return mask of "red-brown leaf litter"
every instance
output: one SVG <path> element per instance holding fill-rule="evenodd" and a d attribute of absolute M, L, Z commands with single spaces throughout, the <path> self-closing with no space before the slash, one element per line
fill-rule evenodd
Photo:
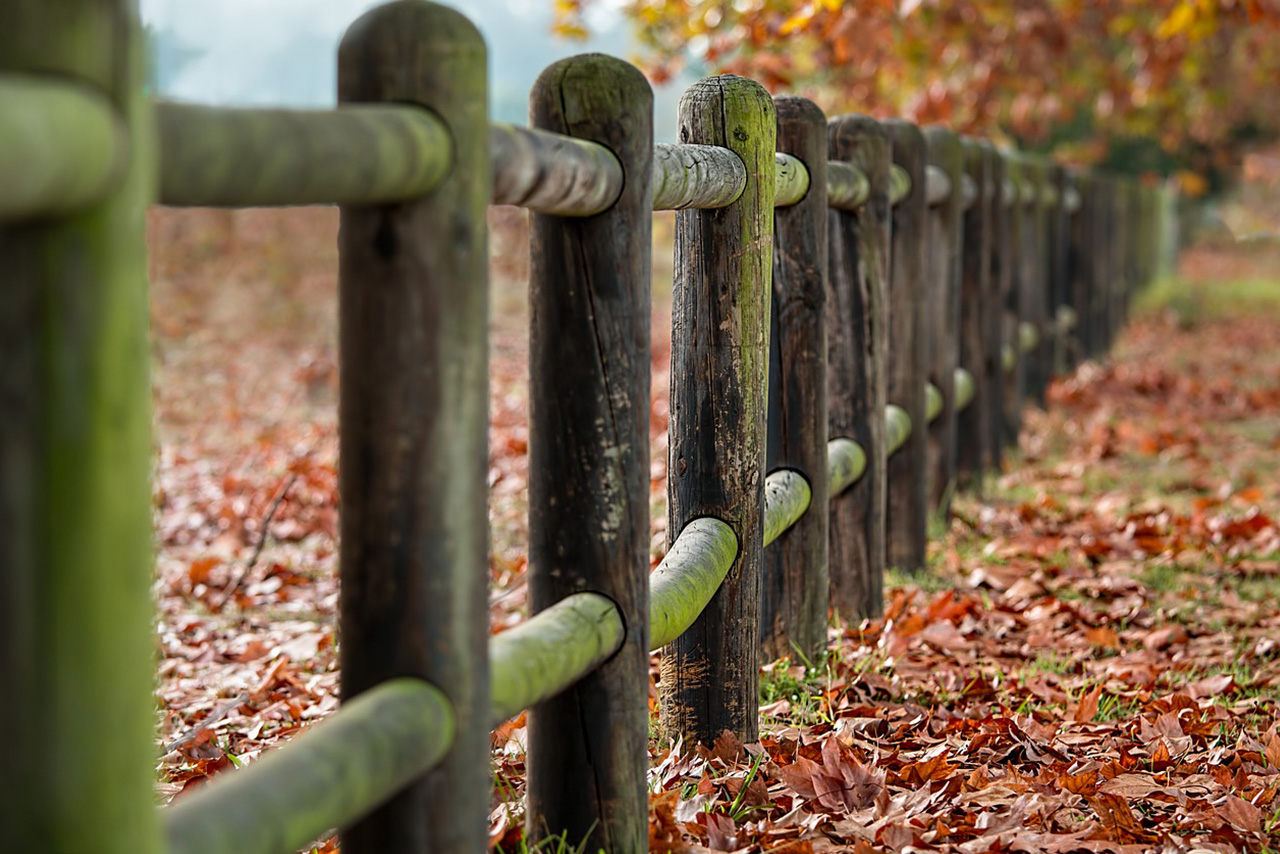
<path fill-rule="evenodd" d="M 1233 247 L 1189 251 L 1168 297 L 1137 312 L 1108 360 L 1084 363 L 1051 387 L 1047 411 L 1032 411 L 1005 468 L 957 499 L 954 516 L 931 543 L 926 574 L 890 577 L 883 618 L 833 626 L 824 660 L 770 662 L 762 677 L 762 740 L 746 746 L 727 733 L 710 748 L 652 740 L 650 849 L 657 851 L 1131 852 L 1266 851 L 1280 845 L 1280 339 L 1280 284 L 1226 285 L 1274 269 L 1279 255 L 1265 248 L 1242 260 Z M 155 483 L 160 731 L 159 791 L 166 801 L 283 743 L 337 707 L 337 484 L 334 212 L 316 211 L 154 211 L 152 217 L 157 434 Z M 523 218 L 501 208 L 493 213 L 495 297 L 491 401 L 492 631 L 524 619 L 524 525 L 527 452 Z M 495 730 L 491 843 L 505 851 L 522 850 L 523 715 Z M 654 319 L 653 470 L 655 559 L 664 543 L 667 316 L 660 282 Z"/>

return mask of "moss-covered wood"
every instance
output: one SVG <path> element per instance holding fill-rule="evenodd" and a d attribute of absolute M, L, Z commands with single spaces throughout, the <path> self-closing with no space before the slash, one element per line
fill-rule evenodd
<path fill-rule="evenodd" d="M 905 447 L 913 431 L 911 418 L 904 408 L 893 404 L 885 406 L 884 416 L 887 454 L 893 455 Z"/>
<path fill-rule="evenodd" d="M 119 181 L 125 168 L 129 134 L 110 99 L 87 86 L 52 77 L 8 73 L 0 75 L 0 188 L 0 222 L 68 214 L 102 199 Z"/>
<path fill-rule="evenodd" d="M 285 854 L 303 847 L 330 829 L 356 821 L 440 761 L 454 740 L 457 724 L 452 708 L 439 690 L 420 680 L 404 678 L 387 681 L 342 706 L 337 712 L 292 742 L 272 751 L 244 769 L 220 776 L 204 789 L 186 797 L 162 812 L 169 854 Z"/>
<path fill-rule="evenodd" d="M 949 516 L 951 495 L 955 492 L 957 417 L 953 380 L 959 357 L 963 198 L 961 192 L 964 158 L 960 140 L 952 131 L 939 127 L 924 128 L 927 163 L 926 190 L 931 202 L 927 216 L 927 281 L 926 336 L 927 372 L 932 384 L 941 392 L 941 406 L 937 416 L 928 418 L 928 500 L 931 508 L 945 519 Z"/>
<path fill-rule="evenodd" d="M 490 194 L 485 48 L 479 32 L 460 13 L 420 0 L 401 0 L 369 11 L 349 28 L 338 51 L 339 103 L 394 102 L 426 106 L 448 127 L 455 151 L 450 172 L 427 198 L 394 205 L 342 207 L 339 238 L 340 430 L 342 694 L 345 702 L 388 679 L 409 674 L 429 681 L 448 697 L 462 726 L 452 749 L 433 770 L 342 834 L 344 854 L 477 851 L 486 846 L 489 796 L 489 695 L 487 602 L 488 322 L 486 212 Z"/>
<path fill-rule="evenodd" d="M 693 84 L 680 101 L 680 141 L 729 147 L 743 162 L 748 179 L 742 195 L 728 207 L 712 211 L 683 211 L 676 219 L 668 475 L 669 503 L 668 535 L 674 538 L 695 518 L 711 515 L 730 524 L 739 539 L 739 554 L 725 581 L 693 626 L 667 648 L 662 660 L 662 724 L 670 735 L 709 744 L 727 728 L 747 742 L 757 739 L 758 636 L 764 460 L 765 390 L 767 373 L 776 126 L 772 100 L 758 83 L 726 74 Z"/>
<path fill-rule="evenodd" d="M 828 203 L 833 208 L 844 210 L 855 210 L 869 199 L 871 187 L 867 174 L 855 164 L 841 161 L 828 161 Z"/>
<path fill-rule="evenodd" d="M 944 404 L 943 392 L 933 382 L 927 382 L 925 388 L 925 414 L 926 422 L 932 424 L 942 415 Z"/>
<path fill-rule="evenodd" d="M 152 466 L 145 213 L 154 198 L 152 111 L 143 93 L 145 43 L 133 1 L 11 0 L 0 5 L 0 73 L 37 75 L 94 91 L 107 102 L 125 141 L 106 196 L 63 217 L 0 226 L 0 545 L 0 730 L 9 736 L 0 765 L 0 833 L 5 851 L 153 854 L 162 850 L 162 834 L 154 806 L 154 738 L 151 491 L 148 477 Z M 83 186 L 82 203 L 107 187 L 91 180 Z M 54 140 L 49 146 L 63 150 L 79 143 Z M 102 145 L 110 132 L 94 119 Z M 83 178 L 101 168 L 88 163 Z"/>
<path fill-rule="evenodd" d="M 531 236 L 530 436 L 529 457 L 529 590 L 531 611 L 537 613 L 582 590 L 602 594 L 615 602 L 628 631 L 621 648 L 605 663 L 569 688 L 535 706 L 529 714 L 527 826 L 532 843 L 556 835 L 590 851 L 641 852 L 648 850 L 648 641 L 650 350 L 652 111 L 652 91 L 641 71 L 620 60 L 594 53 L 557 62 L 540 74 L 529 99 L 533 126 L 597 143 L 613 152 L 623 172 L 621 194 L 609 209 L 592 217 L 533 216 Z"/>
<path fill-rule="evenodd" d="M 623 189 L 624 177 L 622 167 L 614 153 L 607 147 L 594 142 L 540 129 L 494 123 L 490 129 L 490 151 L 493 173 L 492 203 L 516 205 L 541 213 L 564 216 L 589 216 L 603 212 L 615 203 Z"/>
<path fill-rule="evenodd" d="M 806 161 L 792 153 L 780 151 L 775 154 L 775 207 L 779 208 L 792 206 L 806 198 L 814 179 L 807 167 Z M 822 184 L 822 192 L 825 197 L 825 179 Z"/>
<path fill-rule="evenodd" d="M 888 324 L 889 316 L 892 157 L 887 131 L 874 119 L 855 115 L 833 118 L 828 125 L 828 160 L 852 164 L 868 181 L 867 201 L 857 208 L 832 210 L 828 217 L 829 250 L 828 313 L 828 434 L 853 439 L 865 452 L 867 474 L 831 500 L 829 530 L 830 604 L 848 620 L 875 615 L 882 609 L 885 556 L 885 523 L 886 455 L 882 415 L 886 401 Z"/>
<path fill-rule="evenodd" d="M 958 412 L 964 412 L 973 401 L 975 394 L 975 383 L 973 374 L 964 368 L 956 367 L 954 374 L 955 405 Z"/>
<path fill-rule="evenodd" d="M 889 194 L 890 204 L 896 206 L 905 200 L 911 193 L 913 185 L 913 177 L 911 172 L 900 164 L 895 162 L 891 167 L 890 174 Z"/>
<path fill-rule="evenodd" d="M 373 204 L 407 200 L 429 193 L 447 173 L 453 154 L 449 132 L 435 114 L 409 104 L 347 105 L 335 110 L 298 110 L 239 108 L 163 103 L 156 109 L 160 134 L 160 203 L 181 206 L 262 206 L 320 204 Z"/>
<path fill-rule="evenodd" d="M 798 649 L 812 661 L 826 645 L 828 607 L 827 366 L 827 138 L 827 123 L 823 112 L 809 100 L 792 96 L 774 97 L 778 128 L 777 147 L 807 175 L 807 192 L 795 204 L 775 211 L 772 282 L 773 295 L 771 348 L 776 354 L 776 376 L 770 377 L 770 439 L 775 445 L 768 465 L 790 469 L 807 479 L 813 505 L 764 556 L 760 629 L 764 655 L 771 660 Z M 770 510 L 766 484 L 766 517 Z"/>
<path fill-rule="evenodd" d="M 662 561 L 649 577 L 650 599 L 649 640 L 651 650 L 659 649 L 675 640 L 691 626 L 719 588 L 738 555 L 738 540 L 731 527 L 726 523 L 711 517 L 702 517 L 691 521 L 671 545 Z"/>
<path fill-rule="evenodd" d="M 521 624 L 492 638 L 489 645 L 491 688 L 492 723 L 496 724 L 542 701 L 559 694 L 607 661 L 623 644 L 625 632 L 622 616 L 613 600 L 596 593 L 585 592 L 574 594 L 539 612 Z"/>
<path fill-rule="evenodd" d="M 930 303 L 926 286 L 928 234 L 925 188 L 926 143 L 920 129 L 902 120 L 892 120 L 884 123 L 891 141 L 894 162 L 907 177 L 910 191 L 893 209 L 890 299 L 888 325 L 888 400 L 904 409 L 915 427 L 902 451 L 890 457 L 887 469 L 887 564 L 903 570 L 916 571 L 925 567 L 928 512 L 926 467 L 928 430 L 925 409 L 928 356 L 925 315 Z"/>
<path fill-rule="evenodd" d="M 767 547 L 802 520 L 813 505 L 811 484 L 803 475 L 796 471 L 781 469 L 770 473 L 765 482 L 762 545 Z"/>
<path fill-rule="evenodd" d="M 742 159 L 724 146 L 685 143 L 679 144 L 660 143 L 655 145 L 653 167 L 652 210 L 714 209 L 725 207 L 740 197 L 747 183 L 747 175 Z"/>
<path fill-rule="evenodd" d="M 829 492 L 832 497 L 839 495 L 859 480 L 866 471 L 867 456 L 862 446 L 854 440 L 840 437 L 829 440 L 828 447 L 828 470 Z"/>

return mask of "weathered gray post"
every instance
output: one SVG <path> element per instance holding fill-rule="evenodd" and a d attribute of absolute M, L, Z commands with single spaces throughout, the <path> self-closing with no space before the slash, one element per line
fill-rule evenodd
<path fill-rule="evenodd" d="M 950 189 L 945 197 L 928 207 L 927 222 L 926 329 L 927 377 L 942 393 L 942 408 L 937 417 L 928 424 L 928 498 L 930 507 L 945 519 L 949 514 L 950 498 L 955 486 L 956 470 L 956 432 L 957 416 L 954 378 L 959 359 L 961 245 L 963 207 L 962 180 L 964 157 L 959 138 L 950 130 L 939 127 L 924 128 L 927 163 L 946 177 Z"/>
<path fill-rule="evenodd" d="M 588 851 L 639 852 L 648 851 L 647 800 L 649 491 L 649 439 L 652 126 L 653 94 L 642 73 L 622 60 L 588 54 L 557 62 L 541 74 L 531 94 L 531 125 L 606 145 L 620 161 L 624 175 L 622 196 L 604 213 L 584 218 L 532 215 L 529 548 L 530 609 L 536 614 L 574 593 L 591 590 L 608 596 L 620 609 L 627 632 L 623 647 L 605 664 L 565 691 L 530 710 L 528 729 L 528 835 L 534 842 L 552 834 Z"/>
<path fill-rule="evenodd" d="M 670 543 L 690 521 L 707 515 L 731 525 L 739 540 L 739 553 L 726 579 L 692 627 L 663 651 L 661 679 L 662 723 L 667 734 L 709 744 L 727 728 L 747 742 L 757 739 L 758 676 L 765 412 L 775 167 L 776 118 L 773 102 L 759 83 L 727 74 L 695 83 L 680 100 L 680 142 L 728 147 L 743 160 L 747 185 L 736 201 L 722 209 L 679 211 L 676 218 L 668 474 Z"/>
<path fill-rule="evenodd" d="M 0 318 L 0 679 L 6 699 L 0 706 L 0 731 L 11 735 L 0 768 L 0 821 L 6 851 L 159 852 L 163 846 L 152 793 L 154 742 L 151 495 L 148 475 L 152 464 L 145 212 L 155 195 L 152 111 L 143 91 L 145 45 L 135 3 L 127 1 L 13 0 L 0 6 L 0 72 L 40 76 L 108 99 L 122 155 L 96 202 L 62 216 L 0 225 L 0 264 L 4 279 Z M 109 157 L 110 136 L 99 140 Z"/>
<path fill-rule="evenodd" d="M 761 631 L 765 657 L 774 658 L 791 653 L 793 645 L 811 661 L 816 661 L 826 644 L 829 578 L 828 568 L 827 369 L 827 148 L 825 115 L 812 101 L 794 96 L 774 97 L 777 120 L 777 150 L 799 158 L 809 173 L 809 191 L 798 204 L 776 209 L 774 217 L 773 292 L 780 359 L 777 394 L 781 405 L 778 419 L 779 453 L 774 466 L 798 471 L 808 482 L 812 493 L 808 512 L 769 549 L 777 559 L 767 560 L 762 599 Z"/>
<path fill-rule="evenodd" d="M 339 322 L 342 378 L 339 408 L 341 446 L 341 664 L 344 701 L 392 677 L 416 675 L 446 693 L 461 723 L 453 749 L 435 769 L 342 834 L 346 854 L 477 851 L 485 849 L 490 790 L 488 730 L 475 723 L 489 720 L 487 600 L 487 356 L 488 314 L 486 214 L 490 190 L 485 46 L 479 32 L 459 12 L 421 0 L 403 0 L 368 11 L 349 28 L 338 54 L 339 102 L 414 102 L 434 111 L 450 129 L 454 166 L 438 188 L 425 198 L 409 203 L 341 209 Z"/>
<path fill-rule="evenodd" d="M 887 564 L 910 572 L 924 569 L 926 558 L 928 508 L 926 488 L 927 432 L 925 389 L 927 382 L 926 344 L 924 320 L 925 302 L 926 243 L 925 140 L 919 128 L 900 119 L 883 122 L 891 142 L 894 163 L 907 172 L 911 185 L 910 193 L 893 208 L 891 275 L 888 341 L 888 403 L 900 406 L 909 417 L 913 429 L 904 447 L 889 459 L 887 469 Z"/>
<path fill-rule="evenodd" d="M 864 449 L 867 467 L 861 479 L 831 502 L 830 551 L 832 605 L 844 618 L 852 620 L 879 615 L 883 607 L 883 580 L 885 565 L 886 453 L 884 415 L 887 398 L 887 350 L 889 311 L 889 272 L 891 215 L 889 193 L 892 154 L 887 132 L 877 121 L 864 116 L 851 115 L 834 118 L 828 124 L 828 160 L 850 162 L 866 176 L 868 185 L 865 202 L 853 209 L 833 209 L 828 216 L 830 273 L 828 287 L 828 435 L 852 439 Z"/>

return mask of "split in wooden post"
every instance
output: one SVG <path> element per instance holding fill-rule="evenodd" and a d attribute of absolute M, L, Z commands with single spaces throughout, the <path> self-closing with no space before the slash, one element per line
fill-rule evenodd
<path fill-rule="evenodd" d="M 563 59 L 542 72 L 531 93 L 530 115 L 533 126 L 599 143 L 612 151 L 623 168 L 622 194 L 606 212 L 583 218 L 533 215 L 531 233 L 530 441 L 529 454 L 529 592 L 531 613 L 537 613 L 582 590 L 605 595 L 617 605 L 627 631 L 623 645 L 607 662 L 563 692 L 534 706 L 528 717 L 529 795 L 527 825 L 532 842 L 557 836 L 589 851 L 643 852 L 648 850 L 647 748 L 648 698 L 649 439 L 652 121 L 653 93 L 641 72 L 621 60 L 596 54 Z"/>
<path fill-rule="evenodd" d="M 485 46 L 477 29 L 457 11 L 420 0 L 403 0 L 367 12 L 348 29 L 338 53 L 339 102 L 415 102 L 433 111 L 449 129 L 455 154 L 450 172 L 430 195 L 416 201 L 376 206 L 342 206 L 339 237 L 340 427 L 342 693 L 344 702 L 389 679 L 409 675 L 429 681 L 447 695 L 461 724 L 453 747 L 438 766 L 342 834 L 346 854 L 477 851 L 487 846 L 489 732 L 474 723 L 489 721 L 487 558 L 488 311 L 486 213 L 491 189 Z"/>
<path fill-rule="evenodd" d="M 731 205 L 714 211 L 680 211 L 676 218 L 668 474 L 669 506 L 668 537 L 673 541 L 691 520 L 708 515 L 729 523 L 739 539 L 739 554 L 724 583 L 691 628 L 664 650 L 661 675 L 662 723 L 667 734 L 710 745 L 726 728 L 748 743 L 757 739 L 760 574 L 766 391 L 775 160 L 776 119 L 772 100 L 758 83 L 728 74 L 694 83 L 680 101 L 680 142 L 724 146 L 736 152 L 746 167 L 747 187 Z"/>

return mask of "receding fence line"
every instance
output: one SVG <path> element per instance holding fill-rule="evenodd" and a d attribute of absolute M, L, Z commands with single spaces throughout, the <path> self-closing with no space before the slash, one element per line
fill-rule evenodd
<path fill-rule="evenodd" d="M 709 742 L 725 728 L 755 738 L 758 656 L 823 649 L 829 605 L 849 619 L 878 613 L 885 566 L 922 567 L 927 518 L 961 480 L 979 487 L 1017 431 L 1024 399 L 1042 400 L 1050 376 L 1111 345 L 1134 289 L 1151 278 L 1164 208 L 1156 190 L 1104 174 L 1066 169 L 937 129 L 846 115 L 829 120 L 807 99 L 767 95 L 755 82 L 727 75 L 698 83 L 682 103 L 683 144 L 652 143 L 652 92 L 636 68 L 604 56 L 574 57 L 551 66 L 534 85 L 530 129 L 487 122 L 484 42 L 463 16 L 423 1 L 374 8 L 352 27 L 339 50 L 339 109 L 312 112 L 158 104 L 159 203 L 186 205 L 341 204 L 343 706 L 313 732 L 156 816 L 150 805 L 143 739 L 152 717 L 144 686 L 147 553 L 145 302 L 140 290 L 143 237 L 136 212 L 151 199 L 149 106 L 119 80 L 79 80 L 75 57 L 59 53 L 0 76 L 0 178 L 13 190 L 0 201 L 0 219 L 25 225 L 0 231 L 0 249 L 16 272 L 0 325 L 16 348 L 2 378 L 18 404 L 0 415 L 5 447 L 43 449 L 44 437 L 98 412 L 102 429 L 61 437 L 59 460 L 3 470 L 12 513 L 0 514 L 0 643 L 18 652 L 2 675 L 29 700 L 0 706 L 4 730 L 41 733 L 57 725 L 58 757 L 40 737 L 0 768 L 5 826 L 18 847 L 85 847 L 134 852 L 167 851 L 260 854 L 292 851 L 337 824 L 347 852 L 483 850 L 485 841 L 487 725 L 530 707 L 528 822 L 532 844 L 549 834 L 613 851 L 645 851 L 648 651 L 663 648 L 662 725 L 671 736 Z M 516 204 L 533 211 L 529 621 L 490 639 L 486 621 L 486 204 Z M 669 549 L 648 575 L 649 264 L 652 210 L 678 210 L 672 371 Z M 107 716 L 133 729 L 83 771 L 100 715 L 80 694 L 40 690 L 43 677 L 69 668 L 98 703 L 122 659 L 136 678 Z M 74 23 L 130 68 L 142 42 L 135 15 L 126 3 L 83 5 Z M 92 810 L 54 790 L 65 766 L 96 793 Z M 76 661 L 62 661 L 48 636 L 76 625 Z M 76 537 L 48 538 L 54 514 L 81 526 Z M 71 596 L 42 611 L 54 586 Z M 72 294 L 73 310 L 43 294 Z M 47 14 L 33 2 L 16 19 Z"/>

